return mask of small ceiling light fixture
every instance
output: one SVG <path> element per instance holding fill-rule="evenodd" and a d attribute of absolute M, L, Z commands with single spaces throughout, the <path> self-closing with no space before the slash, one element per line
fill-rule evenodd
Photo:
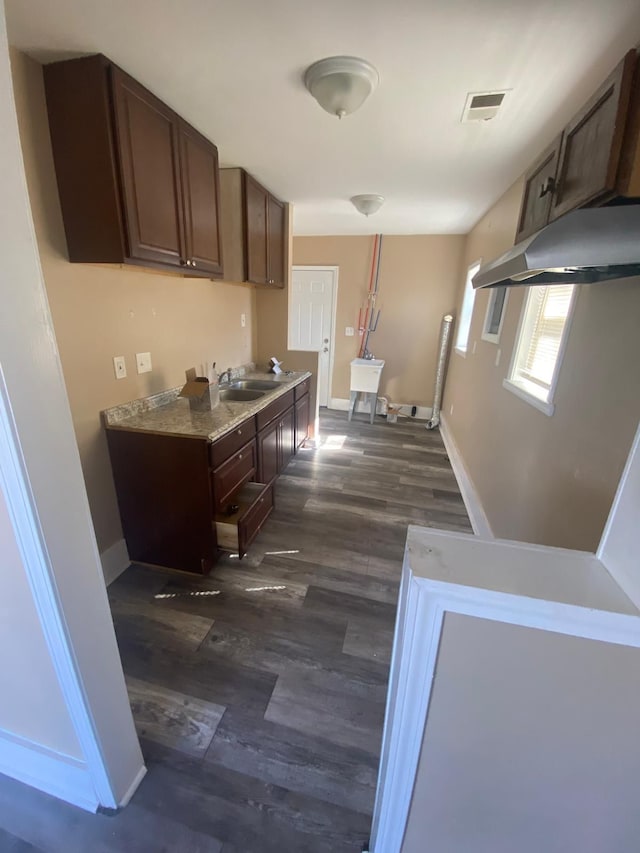
<path fill-rule="evenodd" d="M 367 217 L 377 212 L 385 201 L 384 197 L 376 194 L 362 194 L 351 197 L 351 201 L 354 206 L 359 212 Z"/>
<path fill-rule="evenodd" d="M 304 78 L 305 86 L 325 111 L 340 118 L 359 109 L 376 87 L 379 81 L 379 75 L 375 67 L 365 60 L 348 56 L 336 56 L 321 60 L 313 64 L 306 70 Z"/>

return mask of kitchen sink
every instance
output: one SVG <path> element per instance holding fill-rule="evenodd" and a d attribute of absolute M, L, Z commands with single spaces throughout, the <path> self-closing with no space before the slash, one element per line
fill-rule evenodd
<path fill-rule="evenodd" d="M 234 387 L 221 389 L 219 395 L 221 401 L 230 401 L 245 402 L 255 400 L 263 396 L 264 396 L 265 391 L 245 389 Z"/>
<path fill-rule="evenodd" d="M 272 390 L 276 388 L 281 387 L 281 383 L 277 381 L 265 380 L 238 380 L 231 383 L 230 388 L 234 389 L 251 390 L 258 390 L 263 391 Z"/>

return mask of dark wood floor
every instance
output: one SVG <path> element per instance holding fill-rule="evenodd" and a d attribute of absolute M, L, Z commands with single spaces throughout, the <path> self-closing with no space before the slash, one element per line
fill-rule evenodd
<path fill-rule="evenodd" d="M 243 561 L 226 556 L 206 580 L 132 566 L 108 590 L 134 714 L 149 772 L 128 808 L 115 817 L 92 816 L 5 779 L 0 786 L 0 850 L 55 853 L 183 851 L 187 853 L 358 853 L 368 839 L 375 789 L 397 594 L 408 523 L 462 531 L 471 529 L 441 438 L 418 422 L 370 423 L 361 416 L 349 424 L 344 414 L 332 412 L 322 416 L 323 447 L 301 451 L 277 483 L 277 509 Z"/>

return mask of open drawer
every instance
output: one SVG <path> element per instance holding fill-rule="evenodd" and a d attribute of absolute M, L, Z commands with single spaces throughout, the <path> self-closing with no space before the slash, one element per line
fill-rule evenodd
<path fill-rule="evenodd" d="M 274 506 L 273 493 L 273 485 L 250 482 L 245 484 L 233 498 L 233 504 L 237 506 L 237 510 L 231 514 L 217 514 L 215 520 L 218 544 L 219 548 L 236 552 L 242 558 L 253 540 L 272 511 Z"/>

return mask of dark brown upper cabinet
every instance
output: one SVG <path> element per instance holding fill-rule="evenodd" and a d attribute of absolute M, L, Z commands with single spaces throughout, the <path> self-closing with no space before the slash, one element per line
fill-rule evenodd
<path fill-rule="evenodd" d="M 598 90 L 564 130 L 559 158 L 559 164 L 549 219 L 554 219 L 575 208 L 610 198 L 614 195 L 623 193 L 625 188 L 618 185 L 618 174 L 626 125 L 629 111 L 636 58 L 635 51 L 630 51 Z"/>
<path fill-rule="evenodd" d="M 177 270 L 207 277 L 222 275 L 222 250 L 219 229 L 219 178 L 217 148 L 151 93 L 100 54 L 45 66 L 44 75 L 52 146 L 69 255 L 71 262 L 131 263 L 156 268 Z"/>
<path fill-rule="evenodd" d="M 640 62 L 635 50 L 631 50 L 572 120 L 557 139 L 541 156 L 526 174 L 523 198 L 515 241 L 525 239 L 551 221 L 576 208 L 605 204 L 617 197 L 640 197 Z"/>
<path fill-rule="evenodd" d="M 526 238 L 536 232 L 548 223 L 552 200 L 561 142 L 561 135 L 540 157 L 529 170 L 525 176 L 524 192 L 516 236 L 516 242 Z"/>
<path fill-rule="evenodd" d="M 287 251 L 285 229 L 285 206 L 242 168 L 227 168 L 220 171 L 221 190 L 222 234 L 225 262 L 225 277 L 231 281 L 245 281 L 268 287 L 284 287 Z"/>

